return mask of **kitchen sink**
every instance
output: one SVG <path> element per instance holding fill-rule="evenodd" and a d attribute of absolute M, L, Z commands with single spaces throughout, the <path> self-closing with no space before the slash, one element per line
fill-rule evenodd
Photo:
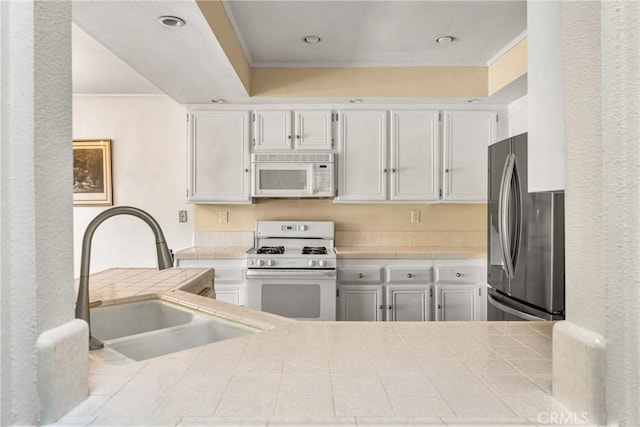
<path fill-rule="evenodd" d="M 184 307 L 158 300 L 143 301 L 100 307 L 91 309 L 91 321 L 92 335 L 104 342 L 105 347 L 136 361 L 144 360 L 195 347 L 258 332 L 257 329 Z"/>
<path fill-rule="evenodd" d="M 186 324 L 193 320 L 195 314 L 191 311 L 159 300 L 148 300 L 137 302 L 93 308 L 90 312 L 91 329 L 92 335 L 102 341 L 114 339 L 160 329 Z"/>

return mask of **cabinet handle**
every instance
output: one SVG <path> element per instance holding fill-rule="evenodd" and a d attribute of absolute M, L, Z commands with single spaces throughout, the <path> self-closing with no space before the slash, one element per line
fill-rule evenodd
<path fill-rule="evenodd" d="M 389 310 L 393 309 L 392 308 L 392 305 L 388 305 L 387 308 Z"/>
<path fill-rule="evenodd" d="M 461 277 L 461 273 L 457 272 L 456 275 L 456 277 Z"/>
<path fill-rule="evenodd" d="M 357 276 L 357 277 L 361 279 L 362 277 L 363 279 L 363 274 L 362 273 L 358 273 Z"/>
<path fill-rule="evenodd" d="M 411 279 L 413 277 L 412 273 L 408 273 L 407 276 L 407 278 Z"/>
<path fill-rule="evenodd" d="M 441 309 L 441 304 L 438 304 L 437 307 L 437 309 Z"/>

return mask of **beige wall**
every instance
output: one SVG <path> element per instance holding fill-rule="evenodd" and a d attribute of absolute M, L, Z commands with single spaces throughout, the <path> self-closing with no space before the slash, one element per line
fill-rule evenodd
<path fill-rule="evenodd" d="M 486 204 L 334 204 L 331 200 L 267 199 L 248 205 L 195 205 L 194 210 L 195 223 L 193 231 L 254 231 L 256 220 L 330 220 L 336 223 L 336 231 L 486 231 Z M 414 209 L 420 211 L 421 223 L 411 223 L 411 213 Z M 228 211 L 228 224 L 221 224 L 219 220 L 221 211 Z"/>
<path fill-rule="evenodd" d="M 350 68 L 252 68 L 251 95 L 257 97 L 405 97 L 445 97 L 449 96 L 462 97 L 487 97 L 487 67 L 368 67 L 364 68 L 352 67 Z"/>
<path fill-rule="evenodd" d="M 488 95 L 492 95 L 509 84 L 527 73 L 528 69 L 528 39 L 524 38 L 489 67 L 488 72 Z"/>

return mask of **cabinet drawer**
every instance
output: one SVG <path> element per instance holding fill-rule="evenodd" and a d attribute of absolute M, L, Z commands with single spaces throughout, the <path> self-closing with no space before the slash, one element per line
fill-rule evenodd
<path fill-rule="evenodd" d="M 383 279 L 382 272 L 382 268 L 361 268 L 357 269 L 342 269 L 338 270 L 339 279 L 338 277 L 339 283 L 382 283 Z"/>
<path fill-rule="evenodd" d="M 394 283 L 428 283 L 432 282 L 432 272 L 431 268 L 389 267 L 389 282 Z"/>
<path fill-rule="evenodd" d="M 215 268 L 215 282 L 239 282 L 244 280 L 243 268 Z"/>
<path fill-rule="evenodd" d="M 437 281 L 442 282 L 444 281 L 449 282 L 482 282 L 482 269 L 479 267 L 437 267 Z"/>

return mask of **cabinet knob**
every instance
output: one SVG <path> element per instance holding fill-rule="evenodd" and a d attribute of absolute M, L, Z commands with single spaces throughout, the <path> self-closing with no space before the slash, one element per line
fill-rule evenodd
<path fill-rule="evenodd" d="M 393 309 L 392 308 L 392 305 L 388 305 L 387 308 L 389 310 Z"/>
<path fill-rule="evenodd" d="M 450 171 L 447 167 L 445 170 L 445 173 L 449 173 Z"/>
<path fill-rule="evenodd" d="M 296 139 L 300 139 L 301 138 L 300 135 L 296 135 Z"/>
<path fill-rule="evenodd" d="M 441 309 L 441 304 L 438 304 L 437 307 L 437 309 Z"/>
<path fill-rule="evenodd" d="M 392 168 L 392 172 L 395 173 L 397 170 L 394 168 Z"/>
<path fill-rule="evenodd" d="M 244 173 L 247 173 L 249 172 L 249 169 L 247 168 L 246 167 L 244 171 L 246 172 Z"/>
<path fill-rule="evenodd" d="M 413 277 L 412 273 L 408 273 L 407 275 L 407 279 L 408 277 L 409 279 Z"/>
<path fill-rule="evenodd" d="M 379 308 L 381 311 L 383 309 L 383 305 L 379 305 L 378 309 Z"/>
<path fill-rule="evenodd" d="M 358 273 L 357 276 L 357 277 L 361 279 L 362 277 L 363 279 L 363 274 L 362 273 Z"/>
<path fill-rule="evenodd" d="M 388 171 L 387 168 L 384 168 L 383 171 L 385 173 L 389 172 Z"/>
<path fill-rule="evenodd" d="M 456 277 L 461 277 L 461 273 L 457 272 L 456 275 Z"/>

